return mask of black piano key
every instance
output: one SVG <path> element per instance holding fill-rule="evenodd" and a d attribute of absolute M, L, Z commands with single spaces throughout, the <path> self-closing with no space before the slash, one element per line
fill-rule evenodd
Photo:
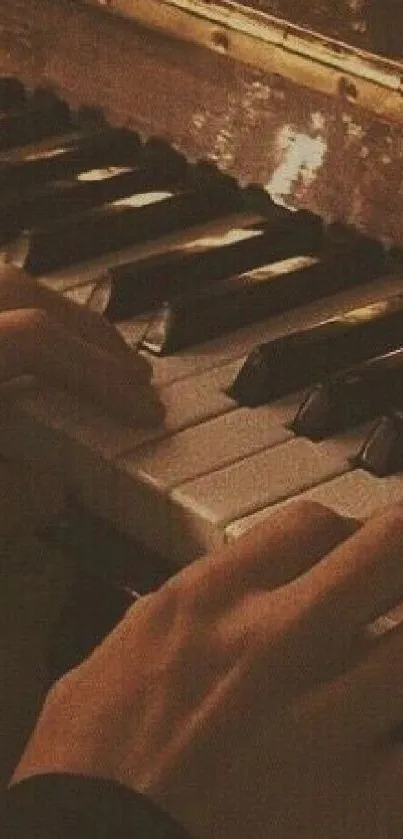
<path fill-rule="evenodd" d="M 318 218 L 308 213 L 292 213 L 272 204 L 266 207 L 266 216 L 261 223 L 236 228 L 222 235 L 203 236 L 172 251 L 155 256 L 141 262 L 117 267 L 109 270 L 111 290 L 110 300 L 105 315 L 112 320 L 125 320 L 142 311 L 152 308 L 183 291 L 199 289 L 237 273 L 297 251 L 303 253 L 318 246 L 322 238 L 322 225 Z"/>
<path fill-rule="evenodd" d="M 38 90 L 25 105 L 15 108 L 7 114 L 0 116 L 0 150 L 5 150 L 15 146 L 23 146 L 48 136 L 64 133 L 73 126 L 68 106 L 48 90 Z"/>
<path fill-rule="evenodd" d="M 81 131 L 55 140 L 47 146 L 35 149 L 23 147 L 0 156 L 0 189 L 19 192 L 42 184 L 49 179 L 66 178 L 71 175 L 101 166 L 134 165 L 140 157 L 141 144 L 137 135 L 124 129 L 104 129 L 97 131 Z"/>
<path fill-rule="evenodd" d="M 24 104 L 26 100 L 26 95 L 24 85 L 17 79 L 13 77 L 0 77 L 0 113 L 5 113 Z"/>
<path fill-rule="evenodd" d="M 357 456 L 350 459 L 354 466 L 364 469 L 379 477 L 384 477 L 400 472 L 403 468 L 403 411 L 394 411 L 392 414 L 382 417 L 368 436 Z"/>
<path fill-rule="evenodd" d="M 142 151 L 142 160 L 147 167 L 161 171 L 174 173 L 183 177 L 188 176 L 190 169 L 185 157 L 165 141 L 158 138 L 151 138 L 144 145 Z M 221 182 L 229 180 L 221 177 Z"/>
<path fill-rule="evenodd" d="M 314 440 L 320 439 L 371 419 L 385 412 L 392 406 L 403 405 L 403 348 L 377 357 L 337 374 L 327 381 L 318 384 L 307 394 L 289 426 L 297 435 L 302 435 Z"/>
<path fill-rule="evenodd" d="M 86 211 L 90 208 L 123 198 L 137 191 L 142 191 L 163 186 L 161 175 L 138 168 L 132 169 L 122 169 L 114 168 L 85 173 L 79 178 L 61 182 L 50 182 L 40 189 L 8 201 L 0 201 L 0 245 L 4 245 L 16 238 L 23 230 L 27 231 L 38 224 L 42 226 L 50 225 L 58 219 L 67 218 Z M 29 237 L 28 231 L 25 235 Z"/>
<path fill-rule="evenodd" d="M 223 182 L 213 187 L 196 190 L 185 189 L 164 199 L 142 207 L 129 206 L 130 197 L 124 204 L 110 204 L 79 215 L 75 219 L 56 223 L 48 227 L 35 229 L 19 241 L 11 255 L 30 272 L 37 275 L 47 271 L 97 257 L 107 252 L 111 252 L 163 236 L 240 209 L 241 205 L 241 193 Z"/>
<path fill-rule="evenodd" d="M 322 295 L 331 293 L 355 281 L 351 271 L 359 266 L 358 277 L 368 279 L 383 268 L 383 252 L 380 246 L 365 239 L 343 250 L 336 248 L 332 242 L 328 253 L 322 251 L 320 255 L 313 255 L 319 244 L 315 226 L 310 230 L 307 217 L 305 223 L 305 243 L 301 243 L 301 231 L 290 228 L 279 241 L 279 253 L 285 261 L 275 264 L 267 264 L 240 276 L 231 277 L 223 282 L 212 285 L 196 293 L 190 292 L 167 302 L 150 324 L 143 344 L 155 353 L 170 353 L 187 346 L 208 340 L 271 315 L 310 301 Z M 298 258 L 286 259 L 292 254 L 299 254 Z M 304 252 L 312 253 L 310 257 L 302 256 Z"/>
<path fill-rule="evenodd" d="M 226 184 L 228 189 L 232 188 L 237 190 L 239 188 L 235 178 L 220 171 L 211 161 L 201 160 L 192 167 L 192 184 L 198 188 L 215 187 Z M 161 146 L 171 148 L 165 141 L 162 141 L 158 138 L 154 138 L 146 145 L 151 145 L 151 149 L 155 147 L 158 153 Z M 268 204 L 272 205 L 274 203 L 267 193 L 264 193 L 265 197 L 265 206 Z M 243 189 L 244 198 L 244 203 L 248 189 Z"/>
<path fill-rule="evenodd" d="M 403 331 L 403 295 L 396 295 L 358 309 L 346 312 L 307 329 L 295 332 L 261 345 L 252 351 L 229 389 L 229 395 L 241 404 L 251 406 L 262 404 L 271 399 L 310 384 L 361 361 L 401 347 Z"/>

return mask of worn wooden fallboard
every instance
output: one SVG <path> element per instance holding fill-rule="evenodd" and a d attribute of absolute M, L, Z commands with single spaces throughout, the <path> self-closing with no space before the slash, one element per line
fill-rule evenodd
<path fill-rule="evenodd" d="M 400 0 L 314 0 L 243 0 L 245 6 L 283 18 L 304 27 L 318 31 L 332 38 L 344 41 L 359 48 L 394 58 L 403 58 L 403 5 Z"/>
<path fill-rule="evenodd" d="M 326 219 L 346 222 L 388 241 L 403 244 L 403 67 L 395 34 L 381 44 L 381 31 L 385 32 L 384 14 L 374 15 L 375 3 L 331 2 L 316 4 L 316 12 L 308 15 L 309 3 L 295 1 L 287 19 L 289 2 L 281 0 L 240 4 L 225 0 L 204 3 L 199 0 L 117 0 L 78 2 L 71 0 L 0 0 L 0 72 L 15 74 L 28 84 L 50 85 L 73 105 L 86 104 L 100 106 L 111 121 L 130 125 L 147 135 L 162 135 L 193 159 L 208 157 L 243 182 L 256 181 L 264 185 L 274 198 L 291 206 L 310 208 Z M 390 31 L 399 27 L 400 10 L 390 24 Z M 382 5 L 386 15 L 394 4 Z"/>

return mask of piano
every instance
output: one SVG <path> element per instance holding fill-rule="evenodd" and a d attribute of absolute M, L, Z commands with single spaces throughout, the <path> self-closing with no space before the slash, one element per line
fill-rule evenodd
<path fill-rule="evenodd" d="M 3 451 L 59 470 L 75 502 L 128 538 L 138 540 L 172 570 L 233 539 L 293 498 L 313 498 L 344 514 L 364 518 L 380 505 L 403 500 L 403 263 L 403 57 L 401 45 L 403 14 L 398 3 L 267 0 L 214 0 L 0 0 L 0 98 L 4 112 L 0 126 L 0 211 L 3 258 L 26 266 L 42 284 L 111 316 L 128 343 L 151 358 L 155 381 L 167 410 L 164 424 L 141 430 L 33 380 L 3 384 L 0 402 L 0 446 Z M 68 211 L 60 205 L 63 178 L 75 195 Z M 28 157 L 42 162 L 36 172 L 26 167 Z M 12 194 L 11 171 L 20 187 Z M 112 127 L 119 141 L 108 145 Z M 29 109 L 40 117 L 21 119 Z M 60 151 L 65 153 L 61 167 L 55 161 Z"/>

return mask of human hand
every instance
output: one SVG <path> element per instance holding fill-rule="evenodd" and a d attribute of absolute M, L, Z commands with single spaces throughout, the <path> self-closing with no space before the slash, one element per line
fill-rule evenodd
<path fill-rule="evenodd" d="M 107 413 L 114 412 L 135 425 L 149 425 L 162 421 L 163 407 L 151 382 L 152 370 L 148 360 L 128 348 L 117 331 L 98 314 L 42 286 L 23 271 L 9 266 L 0 266 L 0 382 L 26 374 L 34 374 L 41 380 L 71 392 L 81 399 L 98 403 Z"/>
<path fill-rule="evenodd" d="M 289 505 L 250 534 L 211 557 L 186 568 L 155 593 L 140 600 L 89 659 L 60 680 L 50 692 L 33 735 L 15 773 L 13 783 L 36 773 L 67 772 L 110 778 L 146 794 L 181 822 L 196 839 L 242 839 L 249 834 L 256 839 L 346 839 L 400 839 L 402 827 L 403 750 L 392 734 L 403 716 L 403 630 L 398 627 L 379 638 L 365 631 L 365 626 L 399 602 L 402 593 L 403 507 L 379 514 L 360 528 L 313 503 Z"/>
<path fill-rule="evenodd" d="M 113 411 L 120 418 L 135 425 L 148 425 L 161 421 L 164 411 L 151 382 L 151 367 L 145 359 L 129 350 L 116 330 L 97 314 L 66 299 L 39 284 L 22 271 L 8 266 L 0 266 L 0 384 L 23 374 L 35 374 L 40 380 L 69 391 L 80 400 L 96 402 L 106 413 Z M 64 508 L 64 489 L 58 476 L 54 472 L 31 465 L 0 458 L 0 537 L 10 536 L 22 531 L 32 530 L 61 514 Z"/>

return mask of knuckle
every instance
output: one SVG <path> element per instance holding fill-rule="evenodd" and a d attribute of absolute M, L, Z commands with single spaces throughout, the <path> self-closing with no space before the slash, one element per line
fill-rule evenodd
<path fill-rule="evenodd" d="M 181 621 L 192 624 L 196 618 L 206 618 L 214 608 L 214 592 L 211 586 L 211 575 L 206 573 L 205 567 L 189 566 L 181 571 L 172 581 L 172 585 L 168 584 L 167 591 L 171 607 L 180 618 Z"/>

